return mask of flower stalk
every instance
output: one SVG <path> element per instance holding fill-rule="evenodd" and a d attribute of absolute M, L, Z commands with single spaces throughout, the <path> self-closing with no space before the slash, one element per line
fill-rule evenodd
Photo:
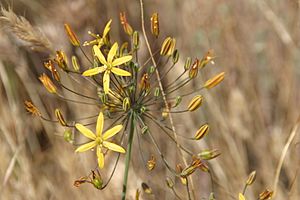
<path fill-rule="evenodd" d="M 123 182 L 122 200 L 125 200 L 126 198 L 127 189 L 128 177 L 130 164 L 132 148 L 134 134 L 135 126 L 135 115 L 133 111 L 132 112 L 130 118 L 130 127 L 129 134 L 128 143 L 126 151 L 125 164 L 125 168 Z"/>

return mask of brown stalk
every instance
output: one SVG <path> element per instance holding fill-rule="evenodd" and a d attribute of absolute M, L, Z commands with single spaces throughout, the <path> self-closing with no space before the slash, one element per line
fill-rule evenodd
<path fill-rule="evenodd" d="M 170 112 L 169 106 L 167 101 L 166 94 L 162 85 L 161 78 L 157 68 L 157 65 L 155 60 L 146 34 L 144 22 L 144 5 L 143 0 L 138 0 L 140 1 L 141 15 L 141 22 L 142 30 L 145 40 L 145 42 L 153 64 L 154 66 L 157 79 L 161 93 L 163 98 L 164 104 L 165 102 L 166 111 L 169 112 L 169 118 L 172 130 L 177 147 L 180 153 L 181 158 L 183 161 L 185 166 L 188 166 L 186 159 L 184 157 L 183 152 L 180 148 L 180 144 L 179 144 L 177 135 L 173 120 L 172 115 Z M 188 178 L 190 178 L 192 194 L 194 195 L 194 186 L 193 181 L 191 177 Z"/>

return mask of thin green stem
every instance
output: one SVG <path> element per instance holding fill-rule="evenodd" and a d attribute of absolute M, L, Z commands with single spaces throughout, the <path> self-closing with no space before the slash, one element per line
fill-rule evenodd
<path fill-rule="evenodd" d="M 126 151 L 125 166 L 124 176 L 123 183 L 122 200 L 124 200 L 126 199 L 127 185 L 129 170 L 130 162 L 131 158 L 131 154 L 133 139 L 135 127 L 135 119 L 134 112 L 132 112 L 131 115 L 131 119 L 129 135 L 128 143 Z"/>

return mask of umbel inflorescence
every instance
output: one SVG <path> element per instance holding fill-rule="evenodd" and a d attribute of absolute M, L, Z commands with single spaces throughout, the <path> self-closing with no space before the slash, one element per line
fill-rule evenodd
<path fill-rule="evenodd" d="M 174 179 L 179 178 L 180 182 L 187 188 L 187 195 L 190 200 L 192 196 L 189 181 L 194 172 L 199 169 L 205 172 L 210 176 L 213 184 L 211 169 L 207 166 L 207 161 L 220 155 L 220 152 L 216 149 L 193 152 L 188 148 L 179 143 L 175 127 L 172 118 L 172 114 L 181 113 L 190 113 L 196 111 L 204 101 L 201 91 L 205 89 L 210 90 L 223 81 L 225 73 L 221 72 L 210 79 L 203 82 L 198 81 L 198 73 L 210 63 L 214 64 L 215 54 L 210 50 L 199 59 L 186 58 L 183 66 L 178 66 L 179 56 L 179 51 L 176 47 L 176 40 L 170 36 L 160 40 L 159 33 L 159 23 L 158 14 L 154 13 L 151 18 L 151 35 L 161 44 L 159 49 L 152 51 L 143 27 L 144 36 L 150 56 L 145 60 L 139 59 L 140 45 L 139 32 L 133 29 L 127 21 L 125 14 L 120 13 L 120 20 L 125 32 L 128 36 L 128 41 L 121 44 L 110 38 L 111 20 L 107 22 L 101 34 L 87 32 L 93 38 L 89 41 L 81 42 L 68 24 L 65 24 L 65 31 L 72 45 L 80 49 L 85 59 L 89 61 L 89 66 L 80 66 L 80 59 L 73 55 L 70 60 L 63 51 L 59 50 L 54 57 L 46 61 L 44 65 L 47 71 L 38 78 L 48 92 L 64 101 L 75 103 L 82 106 L 90 106 L 95 108 L 98 114 L 75 120 L 65 119 L 61 110 L 57 108 L 53 113 L 56 120 L 46 118 L 31 101 L 25 101 L 26 110 L 36 116 L 47 121 L 58 123 L 65 128 L 64 139 L 74 145 L 74 152 L 85 153 L 89 150 L 95 150 L 95 169 L 91 170 L 91 173 L 75 181 L 74 185 L 79 186 L 84 183 L 89 183 L 99 190 L 106 188 L 115 172 L 121 156 L 125 156 L 125 163 L 122 199 L 126 197 L 128 173 L 135 135 L 143 135 L 148 137 L 152 143 L 164 165 L 174 177 L 166 177 L 166 183 L 177 198 L 183 198 L 176 192 Z M 173 166 L 161 151 L 161 147 L 157 143 L 155 134 L 165 134 L 174 143 L 181 153 L 184 165 L 180 164 Z M 68 76 L 76 77 L 76 84 L 81 80 L 90 84 L 93 95 L 89 96 L 80 91 L 71 89 L 64 84 L 60 73 L 64 73 Z M 117 156 L 113 169 L 107 180 L 101 178 L 101 172 L 106 166 L 106 158 L 109 152 L 115 152 Z M 193 134 L 182 137 L 189 140 L 199 140 L 205 137 L 209 131 L 209 125 L 205 123 Z M 145 164 L 149 170 L 155 170 L 157 157 L 152 156 Z M 187 91 L 182 89 L 195 81 L 199 87 L 190 91 L 183 92 L 179 96 L 177 91 Z M 80 100 L 71 99 L 63 95 L 63 89 L 79 97 Z M 151 193 L 151 188 L 143 182 L 142 187 L 145 193 Z M 181 68 L 181 73 L 175 78 L 173 72 L 176 68 Z M 86 139 L 84 143 L 78 141 L 77 135 L 83 135 Z M 181 106 L 183 98 L 189 99 L 189 103 Z M 161 132 L 152 131 L 153 125 L 157 126 Z M 92 123 L 82 123 L 87 119 L 94 119 Z M 92 51 L 92 57 L 88 56 L 85 51 Z M 210 200 L 215 198 L 212 190 Z"/>

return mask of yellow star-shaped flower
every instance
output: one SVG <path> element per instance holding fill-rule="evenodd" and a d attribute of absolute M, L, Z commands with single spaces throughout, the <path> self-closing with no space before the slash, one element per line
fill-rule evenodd
<path fill-rule="evenodd" d="M 86 71 L 81 75 L 86 76 L 92 76 L 104 72 L 103 79 L 103 88 L 106 95 L 109 91 L 110 75 L 111 72 L 117 75 L 122 76 L 131 76 L 131 73 L 125 70 L 118 68 L 117 66 L 121 65 L 131 60 L 133 56 L 129 55 L 118 58 L 114 58 L 117 52 L 118 48 L 118 44 L 114 43 L 109 52 L 106 59 L 102 53 L 97 45 L 93 45 L 93 50 L 95 55 L 103 65 L 103 66 L 93 68 Z"/>
<path fill-rule="evenodd" d="M 122 125 L 117 125 L 112 128 L 108 130 L 102 135 L 103 128 L 104 124 L 104 117 L 102 112 L 100 112 L 97 121 L 96 130 L 96 134 L 95 134 L 90 130 L 81 124 L 77 123 L 78 124 L 75 124 L 76 129 L 80 131 L 84 136 L 92 140 L 92 141 L 82 145 L 75 150 L 75 152 L 83 152 L 91 149 L 95 147 L 96 147 L 96 153 L 98 161 L 98 165 L 101 170 L 104 166 L 104 155 L 102 151 L 103 147 L 104 147 L 113 151 L 119 152 L 121 153 L 125 153 L 125 149 L 122 147 L 116 144 L 107 141 L 108 139 L 112 137 L 120 131 L 123 127 Z"/>
<path fill-rule="evenodd" d="M 89 31 L 88 34 L 95 38 L 95 40 L 89 41 L 85 41 L 83 45 L 84 46 L 92 45 L 96 45 L 97 44 L 100 48 L 104 43 L 105 38 L 109 32 L 111 27 L 110 27 L 112 20 L 109 20 L 105 27 L 103 31 L 102 38 L 99 34 L 95 34 Z"/>

